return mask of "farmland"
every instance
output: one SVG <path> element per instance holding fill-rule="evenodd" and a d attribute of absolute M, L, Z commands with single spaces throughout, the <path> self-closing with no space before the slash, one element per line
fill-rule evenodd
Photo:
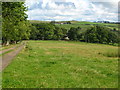
<path fill-rule="evenodd" d="M 29 41 L 24 49 L 17 55 L 9 66 L 4 70 L 2 74 L 3 76 L 2 87 L 5 88 L 117 88 L 118 86 L 118 66 L 117 49 L 119 49 L 115 46 L 100 44 L 95 44 L 79 42 L 71 41 Z"/>
<path fill-rule="evenodd" d="M 61 32 L 60 30 L 64 30 L 64 29 L 68 30 L 69 31 L 71 27 L 75 28 L 79 27 L 82 28 L 78 31 L 82 32 L 80 33 L 84 32 L 92 26 L 98 24 L 105 27 L 111 28 L 113 30 L 115 27 L 117 31 L 118 29 L 117 24 L 111 24 L 99 23 L 74 21 L 73 23 L 71 20 L 71 24 L 54 24 L 56 25 L 48 24 L 51 22 L 37 21 L 29 21 L 33 24 L 38 23 L 37 28 L 32 31 L 36 30 L 41 30 L 39 33 L 31 35 L 31 37 L 37 36 L 39 36 L 35 38 L 39 40 L 28 40 L 26 47 L 21 51 L 3 71 L 2 76 L 3 76 L 2 87 L 5 88 L 117 88 L 118 86 L 118 47 L 112 45 L 117 45 L 117 43 L 111 45 L 94 43 L 89 43 L 77 41 L 63 41 L 58 37 L 56 41 L 52 38 L 56 38 L 53 29 L 60 32 L 57 33 L 56 36 L 62 33 Z M 2 51 L 3 50 L 11 48 L 15 46 L 18 48 L 19 44 L 12 44 L 1 48 Z M 4 55 L 13 51 L 15 50 L 11 50 L 11 51 L 1 54 Z M 43 35 L 45 36 L 46 40 L 41 40 Z M 48 39 L 50 38 L 54 40 L 53 41 Z M 60 28 L 58 28 L 54 27 L 56 26 Z M 43 29 L 38 29 L 42 27 Z M 48 30 L 50 32 L 45 32 Z M 48 36 L 47 35 L 51 34 L 52 35 Z M 63 36 L 67 34 L 66 32 Z"/>
<path fill-rule="evenodd" d="M 118 88 L 118 57 L 120 57 L 118 52 L 118 48 L 120 40 L 119 34 L 118 27 L 119 22 L 116 22 L 114 14 L 111 14 L 113 10 L 110 10 L 110 15 L 105 13 L 106 14 L 100 15 L 105 11 L 109 11 L 109 8 L 105 7 L 105 10 L 101 11 L 103 6 L 102 7 L 96 6 L 95 8 L 93 3 L 89 4 L 92 10 L 88 9 L 88 5 L 84 5 L 84 3 L 80 4 L 81 2 L 77 4 L 70 2 L 75 5 L 73 6 L 69 3 L 64 4 L 60 2 L 58 3 L 59 7 L 52 8 L 58 5 L 54 1 L 48 1 L 48 0 L 42 3 L 38 1 L 34 3 L 27 1 L 30 5 L 26 6 L 26 2 L 1 2 L 2 13 L 1 17 L 2 23 L 2 34 L 0 42 L 0 54 L 1 62 L 0 75 L 2 74 L 1 80 L 2 78 L 2 87 L 0 84 L 0 88 L 26 88 Z M 85 11 L 77 6 L 85 7 Z M 71 10 L 75 11 L 76 15 L 72 13 Z M 82 20 L 92 20 L 91 22 Z M 67 13 L 66 12 L 70 10 L 71 11 Z M 86 15 L 90 15 L 87 18 Z M 98 16 L 104 16 L 103 18 Z M 108 19 L 110 21 L 104 21 Z M 92 22 L 96 20 L 98 22 Z M 96 8 L 101 8 L 100 10 Z M 69 5 L 69 8 L 66 6 Z M 93 15 L 93 18 L 90 16 Z M 108 6 L 110 5 L 104 4 Z"/>
<path fill-rule="evenodd" d="M 81 32 L 85 32 L 88 28 L 95 25 L 99 25 L 107 27 L 111 29 L 115 29 L 118 30 L 118 24 L 106 23 L 97 23 L 93 22 L 79 21 L 71 21 L 70 20 L 71 24 L 54 24 L 57 26 L 61 28 L 70 29 L 72 27 L 81 27 Z M 31 23 L 50 23 L 50 21 L 40 21 L 34 20 L 30 20 Z M 63 23 L 67 21 L 57 21 Z"/>
<path fill-rule="evenodd" d="M 99 25 L 107 27 L 111 29 L 115 29 L 114 28 L 118 30 L 118 25 L 117 24 L 113 24 L 101 23 L 87 22 L 78 21 L 76 22 L 72 22 L 72 24 L 67 24 L 55 25 L 63 28 L 70 29 L 72 27 L 81 27 L 83 32 L 89 28 L 90 27 L 95 25 Z"/>
<path fill-rule="evenodd" d="M 118 24 L 106 23 L 99 23 L 93 22 L 79 21 L 71 21 L 70 20 L 71 24 L 56 24 L 56 26 L 62 27 L 68 29 L 70 29 L 72 27 L 83 27 L 84 28 L 89 27 L 95 25 L 100 25 L 108 27 L 112 29 L 116 28 L 117 30 L 118 28 Z M 50 21 L 40 21 L 34 20 L 30 20 L 31 23 L 50 23 Z M 57 21 L 63 23 L 67 21 Z"/>

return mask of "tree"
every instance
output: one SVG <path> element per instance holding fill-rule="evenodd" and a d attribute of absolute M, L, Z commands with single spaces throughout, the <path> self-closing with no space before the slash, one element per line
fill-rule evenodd
<path fill-rule="evenodd" d="M 30 29 L 31 27 L 30 38 L 32 40 L 37 40 L 37 35 L 38 31 L 35 26 L 32 26 L 31 24 Z"/>
<path fill-rule="evenodd" d="M 44 40 L 59 40 L 63 39 L 63 38 L 67 33 L 67 29 L 62 28 L 58 27 L 53 24 L 49 23 L 32 23 L 32 24 L 35 28 L 32 30 L 31 34 L 30 38 L 31 37 L 30 39 Z M 32 37 L 37 36 L 34 38 Z"/>
<path fill-rule="evenodd" d="M 81 37 L 83 41 L 93 43 L 104 43 L 108 44 L 112 43 L 113 44 L 118 42 L 119 40 L 117 34 L 109 29 L 109 28 L 97 25 L 97 26 L 92 27 L 88 29 L 87 29 L 85 33 L 82 33 L 80 39 Z"/>
<path fill-rule="evenodd" d="M 71 24 L 71 22 L 69 21 L 67 21 L 67 24 Z"/>
<path fill-rule="evenodd" d="M 4 44 L 9 45 L 9 43 L 15 42 L 20 40 L 23 39 L 23 35 L 25 40 L 25 38 L 28 39 L 29 35 L 30 28 L 29 27 L 29 23 L 27 21 L 27 16 L 25 12 L 26 10 L 27 12 L 27 9 L 24 4 L 24 2 L 2 2 L 2 22 L 3 20 L 2 25 L 2 31 L 3 35 L 2 36 L 2 40 Z"/>
<path fill-rule="evenodd" d="M 54 35 L 53 39 L 56 40 L 61 40 L 63 38 L 64 34 L 62 28 L 56 27 L 55 26 Z"/>
<path fill-rule="evenodd" d="M 75 28 L 73 27 L 72 26 L 68 32 L 68 36 L 70 40 L 76 40 L 76 41 L 80 39 L 79 37 L 80 33 L 78 32 L 82 29 L 79 27 Z"/>
<path fill-rule="evenodd" d="M 44 40 L 51 40 L 53 38 L 54 34 L 55 26 L 53 24 L 47 23 L 34 23 L 33 25 L 35 26 L 38 31 L 37 35 L 37 39 Z"/>

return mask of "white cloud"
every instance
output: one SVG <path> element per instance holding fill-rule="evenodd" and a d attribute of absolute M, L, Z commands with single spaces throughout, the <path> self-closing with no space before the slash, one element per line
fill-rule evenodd
<path fill-rule="evenodd" d="M 39 3 L 41 1 L 39 0 L 34 1 L 36 0 L 26 0 L 25 2 L 27 6 L 31 7 L 32 6 Z"/>
<path fill-rule="evenodd" d="M 27 10 L 29 11 L 27 13 L 29 17 L 28 19 L 33 20 L 61 20 L 59 21 L 64 20 L 82 20 L 87 21 L 85 20 L 89 21 L 104 20 L 117 21 L 117 2 L 108 2 L 104 3 L 102 2 L 92 3 L 91 0 L 60 0 L 62 1 L 54 0 L 39 0 L 33 1 L 35 0 L 29 0 L 29 1 L 27 0 L 26 3 L 26 4 L 29 8 L 34 7 L 35 7 L 34 9 Z M 56 3 L 57 1 L 58 3 L 58 4 Z M 37 7 L 34 6 L 39 6 Z"/>

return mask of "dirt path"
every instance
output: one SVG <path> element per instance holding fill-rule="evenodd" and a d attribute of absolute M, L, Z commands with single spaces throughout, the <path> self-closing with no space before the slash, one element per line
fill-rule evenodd
<path fill-rule="evenodd" d="M 4 53 L 11 50 L 16 48 L 17 47 L 13 47 L 11 48 L 0 51 L 0 54 Z"/>
<path fill-rule="evenodd" d="M 11 60 L 22 50 L 25 45 L 25 43 L 23 44 L 13 51 L 2 56 L 0 56 L 0 60 L 1 58 L 3 59 L 1 60 L 0 61 L 2 62 L 2 66 L 0 71 L 4 70 L 6 66 L 7 67 L 9 63 L 10 65 Z"/>
<path fill-rule="evenodd" d="M 14 46 L 10 48 L 6 49 L 0 51 L 0 54 L 2 54 L 6 52 L 14 49 L 18 47 L 18 45 Z"/>

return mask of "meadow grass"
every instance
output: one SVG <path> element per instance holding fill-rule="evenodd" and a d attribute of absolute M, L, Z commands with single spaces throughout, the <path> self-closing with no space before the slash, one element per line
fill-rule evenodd
<path fill-rule="evenodd" d="M 105 23 L 101 23 L 87 22 L 74 22 L 71 24 L 63 24 L 59 25 L 61 24 L 57 24 L 55 25 L 63 28 L 70 29 L 72 27 L 81 27 L 82 29 L 82 31 L 84 31 L 91 27 L 91 26 L 95 25 L 99 25 L 107 27 L 111 29 L 112 29 L 116 28 L 118 31 L 118 24 L 111 24 Z"/>
<path fill-rule="evenodd" d="M 116 57 L 109 57 L 105 55 L 108 52 L 117 52 L 118 47 L 114 46 L 107 45 L 101 44 L 95 44 L 78 42 L 64 41 L 29 41 L 24 49 L 17 55 L 9 66 L 3 71 L 2 76 L 3 74 L 2 87 L 5 88 L 117 88 L 118 86 L 118 58 Z"/>

